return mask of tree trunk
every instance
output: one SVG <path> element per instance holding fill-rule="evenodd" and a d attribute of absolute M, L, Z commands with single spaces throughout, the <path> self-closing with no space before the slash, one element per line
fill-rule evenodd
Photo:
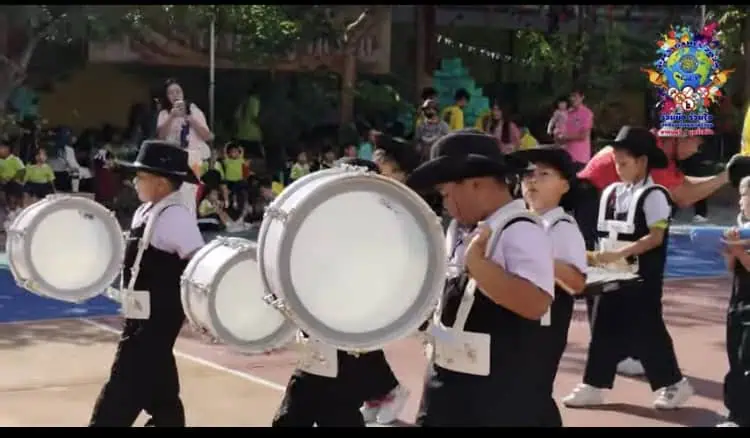
<path fill-rule="evenodd" d="M 425 78 L 427 50 L 427 44 L 425 6 L 415 5 L 415 43 L 414 50 L 415 82 L 416 88 L 414 101 L 421 105 L 421 90 L 427 86 L 429 82 L 429 78 Z"/>
<path fill-rule="evenodd" d="M 354 113 L 355 90 L 357 75 L 357 61 L 356 50 L 348 47 L 345 47 L 341 69 L 341 97 L 340 120 L 340 125 L 343 127 L 352 121 Z"/>
<path fill-rule="evenodd" d="M 340 73 L 341 75 L 341 104 L 340 121 L 342 126 L 349 123 L 353 119 L 354 113 L 354 106 L 355 88 L 357 77 L 357 52 L 361 39 L 368 34 L 369 31 L 382 23 L 390 14 L 390 6 L 372 6 L 365 9 L 354 22 L 347 25 L 344 33 L 343 54 L 343 60 Z"/>

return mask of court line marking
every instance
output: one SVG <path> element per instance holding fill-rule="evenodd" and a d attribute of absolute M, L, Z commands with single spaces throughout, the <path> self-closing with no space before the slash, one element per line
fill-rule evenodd
<path fill-rule="evenodd" d="M 179 357 L 200 365 L 210 368 L 216 371 L 223 372 L 256 384 L 281 392 L 286 390 L 285 386 L 243 371 L 236 370 L 219 364 L 212 361 L 182 352 L 175 348 L 174 351 L 175 355 Z M 105 324 L 85 318 L 80 318 L 79 321 L 107 332 L 115 334 L 119 334 L 121 331 Z"/>

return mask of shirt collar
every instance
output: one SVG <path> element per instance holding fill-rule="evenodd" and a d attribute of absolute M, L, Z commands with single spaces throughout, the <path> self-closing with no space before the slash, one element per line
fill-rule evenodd
<path fill-rule="evenodd" d="M 644 187 L 648 185 L 653 184 L 653 179 L 652 181 L 650 174 L 643 179 L 634 183 L 629 183 L 626 185 L 626 189 L 629 190 L 635 190 L 639 188 Z"/>

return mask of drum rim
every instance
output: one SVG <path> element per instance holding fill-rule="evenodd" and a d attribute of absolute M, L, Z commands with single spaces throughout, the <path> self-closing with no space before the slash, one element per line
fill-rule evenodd
<path fill-rule="evenodd" d="M 31 246 L 33 239 L 23 239 L 24 257 L 30 276 L 35 278 L 23 280 L 30 280 L 44 295 L 57 300 L 76 303 L 85 301 L 102 294 L 112 283 L 120 273 L 125 253 L 125 245 L 121 229 L 118 224 L 116 232 L 109 236 L 112 247 L 114 253 L 106 270 L 96 281 L 92 282 L 89 286 L 77 289 L 61 289 L 50 284 L 41 276 L 35 265 L 31 261 Z M 46 206 L 40 204 L 39 209 L 46 208 L 45 213 L 53 213 L 71 207 L 78 210 L 85 210 L 104 222 L 107 228 L 115 229 L 108 226 L 110 220 L 103 220 L 112 218 L 113 213 L 100 204 L 87 198 L 53 194 L 44 198 Z M 37 214 L 28 221 L 28 229 L 34 229 L 48 214 Z M 63 293 L 77 290 L 82 291 L 73 298 L 71 294 Z M 81 207 L 81 206 L 90 207 L 90 209 Z"/>
<path fill-rule="evenodd" d="M 215 330 L 215 334 L 220 341 L 233 349 L 247 353 L 261 353 L 286 346 L 294 340 L 298 328 L 282 314 L 283 323 L 269 335 L 257 340 L 250 341 L 242 340 L 233 335 L 229 329 L 225 326 L 219 317 L 216 304 L 217 283 L 223 278 L 231 267 L 246 260 L 253 260 L 257 265 L 257 244 L 251 240 L 238 237 L 230 237 L 218 236 L 205 246 L 206 251 L 193 267 L 191 274 L 200 261 L 204 259 L 214 248 L 232 243 L 237 243 L 248 246 L 235 251 L 214 273 L 212 283 L 207 285 L 208 315 Z M 191 312 L 192 308 L 188 299 L 186 308 Z M 261 301 L 261 305 L 272 307 L 265 303 Z M 191 322 L 196 323 L 191 317 Z M 272 310 L 281 313 L 276 309 Z"/>
<path fill-rule="evenodd" d="M 266 211 L 274 208 L 278 208 L 295 193 L 302 187 L 308 183 L 326 176 L 331 176 L 335 174 L 342 174 L 347 171 L 342 168 L 332 168 L 317 171 L 306 175 L 292 183 L 281 192 L 272 202 Z M 265 262 L 265 253 L 259 249 L 264 248 L 268 230 L 273 220 L 265 213 L 259 229 L 257 239 L 257 247 L 258 251 L 256 253 L 260 276 L 266 293 L 278 298 L 277 294 L 272 289 L 263 267 Z"/>
<path fill-rule="evenodd" d="M 343 350 L 369 350 L 379 348 L 386 344 L 416 331 L 435 308 L 443 288 L 447 266 L 443 229 L 437 217 L 421 197 L 404 185 L 395 180 L 371 173 L 366 175 L 367 180 L 363 179 L 363 174 L 356 172 L 342 172 L 340 178 L 335 180 L 337 183 L 344 179 L 346 184 L 334 184 L 311 194 L 294 207 L 294 214 L 290 215 L 284 223 L 279 242 L 278 260 L 272 261 L 276 263 L 282 290 L 277 293 L 296 323 L 303 331 L 324 342 Z M 324 202 L 332 197 L 352 191 L 372 191 L 372 178 L 377 179 L 385 193 L 378 194 L 401 200 L 403 208 L 416 220 L 419 227 L 428 236 L 428 264 L 423 283 L 417 298 L 402 315 L 386 327 L 363 333 L 347 333 L 329 328 L 310 313 L 302 304 L 295 293 L 287 293 L 295 290 L 290 273 L 289 256 L 294 239 L 288 230 L 298 228 L 308 214 Z M 263 248 L 261 243 L 259 238 L 259 248 Z"/>

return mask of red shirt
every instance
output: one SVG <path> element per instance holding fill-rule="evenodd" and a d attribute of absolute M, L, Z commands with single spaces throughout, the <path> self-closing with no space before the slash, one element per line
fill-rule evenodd
<path fill-rule="evenodd" d="M 581 179 L 586 179 L 600 191 L 611 184 L 620 181 L 620 179 L 616 171 L 613 149 L 608 147 L 601 150 L 589 160 L 585 167 L 576 175 Z M 655 184 L 662 185 L 670 191 L 684 182 L 684 174 L 678 169 L 674 160 L 669 158 L 668 167 L 663 169 L 654 169 L 649 172 Z M 657 143 L 659 147 L 663 147 L 662 142 L 657 138 Z"/>

